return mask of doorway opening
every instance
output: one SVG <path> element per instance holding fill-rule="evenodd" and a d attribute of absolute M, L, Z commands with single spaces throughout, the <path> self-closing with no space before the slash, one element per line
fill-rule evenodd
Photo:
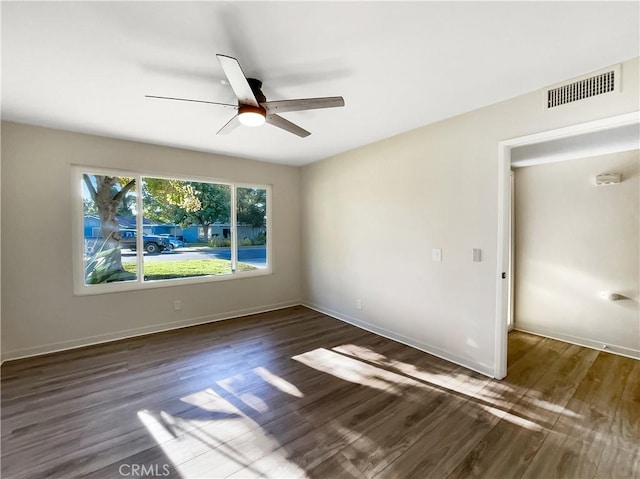
<path fill-rule="evenodd" d="M 497 269 L 498 273 L 497 286 L 495 332 L 495 366 L 494 377 L 501 379 L 507 375 L 507 341 L 508 331 L 513 328 L 513 262 L 513 220 L 514 216 L 513 201 L 513 189 L 512 160 L 514 149 L 547 144 L 556 140 L 569 139 L 599 132 L 611 131 L 640 124 L 640 111 L 626 114 L 512 139 L 500 142 L 498 154 L 499 165 L 498 202 L 498 236 Z M 562 161 L 558 159 L 552 159 L 548 161 Z M 576 138 L 577 142 L 581 143 L 580 139 Z"/>

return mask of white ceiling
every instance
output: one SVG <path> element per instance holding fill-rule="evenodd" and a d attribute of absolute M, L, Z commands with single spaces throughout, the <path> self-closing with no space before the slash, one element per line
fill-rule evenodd
<path fill-rule="evenodd" d="M 2 118 L 7 120 L 293 165 L 302 165 L 431 123 L 639 56 L 639 2 L 319 2 L 42 2 L 2 2 Z M 247 76 L 260 78 L 268 100 L 343 95 L 346 107 L 281 114 L 313 133 L 307 138 L 300 138 L 268 125 L 258 128 L 241 127 L 225 137 L 214 134 L 234 113 L 219 106 L 145 99 L 145 94 L 183 97 L 231 103 L 235 102 L 231 87 L 220 82 L 225 77 L 214 54 L 221 53 L 238 58 Z"/>

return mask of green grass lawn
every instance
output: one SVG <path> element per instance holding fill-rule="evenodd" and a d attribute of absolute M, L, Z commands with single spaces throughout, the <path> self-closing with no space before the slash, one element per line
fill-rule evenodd
<path fill-rule="evenodd" d="M 164 279 L 185 278 L 197 276 L 231 274 L 231 262 L 227 260 L 210 259 L 208 260 L 185 260 L 167 261 L 149 262 L 144 264 L 144 275 L 147 280 L 157 280 Z M 246 271 L 258 269 L 256 267 L 243 263 L 238 263 L 238 271 Z M 124 269 L 132 273 L 136 273 L 136 263 L 123 263 Z"/>

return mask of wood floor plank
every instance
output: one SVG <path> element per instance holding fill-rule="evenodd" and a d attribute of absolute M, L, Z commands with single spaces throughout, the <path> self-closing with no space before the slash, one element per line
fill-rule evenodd
<path fill-rule="evenodd" d="M 627 379 L 626 385 L 620 399 L 620 403 L 613 420 L 611 428 L 611 433 L 615 435 L 617 447 L 625 448 L 631 451 L 635 451 L 640 457 L 640 361 L 632 361 L 633 368 Z"/>
<path fill-rule="evenodd" d="M 423 436 L 447 419 L 458 408 L 463 404 L 465 400 L 445 390 L 434 389 L 420 401 L 404 401 L 403 407 L 387 421 L 377 427 L 367 430 L 365 434 L 343 449 L 342 454 L 362 473 L 367 477 L 373 477 L 385 469 Z"/>
<path fill-rule="evenodd" d="M 508 333 L 508 342 L 509 344 L 507 354 L 507 359 L 508 365 L 513 365 L 524 355 L 528 352 L 538 343 L 543 339 L 542 337 L 524 333 L 519 331 L 514 330 Z"/>
<path fill-rule="evenodd" d="M 451 474 L 462 477 L 477 474 L 481 469 L 477 463 L 485 457 L 482 453 L 487 446 L 485 438 L 512 407 L 513 403 L 523 396 L 545 374 L 545 366 L 551 364 L 567 349 L 568 345 L 549 340 L 536 342 L 535 347 L 509 368 L 507 379 L 502 382 L 486 381 L 484 387 L 469 395 L 463 396 L 467 401 L 463 407 L 447 416 L 447 421 L 420 439 L 416 445 L 410 448 L 396 461 L 383 471 L 379 477 L 385 477 L 385 474 L 395 474 L 400 476 L 445 477 Z M 455 424 L 454 434 L 450 428 L 450 424 Z M 534 367 L 542 360 L 540 368 Z M 460 442 L 460 436 L 465 438 Z"/>
<path fill-rule="evenodd" d="M 520 477 L 527 468 L 532 457 L 536 453 L 545 437 L 545 431 L 533 423 L 518 420 L 508 415 L 509 419 L 501 418 L 446 478 L 461 478 L 480 477 L 484 478 L 505 477 Z"/>
<path fill-rule="evenodd" d="M 569 346 L 569 344 L 549 339 L 544 337 L 517 361 L 509 365 L 506 378 L 502 381 L 491 382 L 483 391 L 485 395 L 489 394 L 488 399 L 493 401 L 495 405 L 503 405 L 503 409 L 507 410 L 534 386 L 546 373 L 548 368 L 558 360 Z"/>
<path fill-rule="evenodd" d="M 549 429 L 553 426 L 560 415 L 560 411 L 570 399 L 597 356 L 597 352 L 572 345 L 567 345 L 562 354 L 547 368 L 540 368 L 543 374 L 538 381 L 532 380 L 530 388 L 496 424 L 451 474 L 450 478 L 477 477 L 505 477 L 510 474 L 517 478 L 522 475 L 537 452 L 547 435 Z M 549 408 L 550 403 L 558 407 Z"/>
<path fill-rule="evenodd" d="M 502 413 L 499 409 L 479 405 L 471 401 L 464 401 L 461 407 L 448 414 L 446 418 L 421 437 L 399 457 L 373 477 L 384 479 L 389 477 L 426 478 L 432 477 L 437 478 L 446 477 L 469 453 L 488 432 L 499 419 Z"/>
<path fill-rule="evenodd" d="M 640 444 L 636 445 L 635 450 L 619 447 L 610 442 L 605 445 L 593 479 L 637 479 L 640 475 Z"/>
<path fill-rule="evenodd" d="M 610 432 L 626 383 L 634 364 L 634 360 L 611 354 L 600 352 L 568 403 L 525 472 L 522 478 L 575 478 L 594 477 L 605 449 L 609 443 L 615 443 L 615 436 Z"/>
<path fill-rule="evenodd" d="M 353 479 L 364 479 L 367 477 L 362 474 L 358 468 L 340 452 L 339 452 L 334 455 L 326 459 L 316 467 L 310 468 L 306 471 L 305 476 L 310 479 L 323 479 L 330 478 Z"/>
<path fill-rule="evenodd" d="M 547 430 L 551 429 L 561 415 L 563 410 L 585 377 L 598 355 L 598 351 L 574 345 L 569 345 L 554 364 L 550 365 L 545 375 L 536 383 L 530 389 L 514 406 L 509 412 L 530 421 Z"/>
<path fill-rule="evenodd" d="M 640 362 L 518 332 L 510 333 L 508 378 L 497 381 L 399 343 L 365 331 L 303 307 L 292 308 L 10 362 L 1 366 L 1 475 L 12 478 L 118 478 L 135 466 L 171 478 L 379 478 L 473 477 L 578 478 L 613 478 L 640 477 Z"/>

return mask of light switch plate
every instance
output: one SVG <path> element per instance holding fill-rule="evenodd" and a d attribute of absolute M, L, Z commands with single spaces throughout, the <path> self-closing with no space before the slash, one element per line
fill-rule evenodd
<path fill-rule="evenodd" d="M 437 262 L 442 262 L 442 250 L 438 248 L 432 250 L 432 261 Z"/>

